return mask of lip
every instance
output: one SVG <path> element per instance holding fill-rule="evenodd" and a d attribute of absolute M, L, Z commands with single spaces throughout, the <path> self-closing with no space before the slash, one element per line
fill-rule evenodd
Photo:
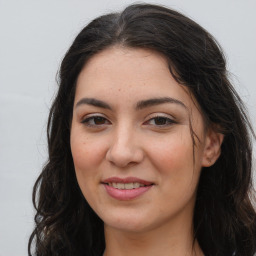
<path fill-rule="evenodd" d="M 139 197 L 149 190 L 153 187 L 154 183 L 149 181 L 144 180 L 134 177 L 121 178 L 117 177 L 110 177 L 110 178 L 103 180 L 102 183 L 104 186 L 108 195 L 115 199 L 123 201 L 126 201 L 135 199 Z M 145 185 L 145 186 L 137 188 L 129 189 L 118 189 L 108 185 L 108 183 L 139 183 Z"/>

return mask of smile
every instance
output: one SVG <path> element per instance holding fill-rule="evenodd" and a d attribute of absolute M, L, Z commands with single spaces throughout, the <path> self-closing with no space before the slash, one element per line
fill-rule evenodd
<path fill-rule="evenodd" d="M 122 201 L 132 200 L 137 198 L 143 195 L 144 193 L 148 191 L 153 187 L 154 183 L 136 178 L 135 177 L 121 178 L 116 177 L 112 177 L 107 179 L 102 182 L 105 188 L 105 190 L 109 196 L 115 199 Z"/>
<path fill-rule="evenodd" d="M 141 187 L 145 187 L 146 185 L 136 182 L 134 183 L 118 183 L 112 182 L 114 183 L 108 183 L 108 186 L 118 189 L 124 190 L 128 190 L 135 189 Z"/>

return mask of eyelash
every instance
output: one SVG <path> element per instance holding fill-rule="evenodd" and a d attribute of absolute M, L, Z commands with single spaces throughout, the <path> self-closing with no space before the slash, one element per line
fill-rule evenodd
<path fill-rule="evenodd" d="M 150 121 L 154 120 L 155 122 L 155 124 L 153 124 L 154 126 L 161 127 L 165 127 L 170 126 L 178 122 L 176 122 L 176 121 L 172 119 L 165 116 L 164 116 L 159 115 L 155 116 L 151 118 L 147 121 L 144 123 L 149 124 Z M 156 121 L 156 120 L 161 121 L 159 120 L 164 121 L 166 122 L 163 124 L 158 124 L 157 126 Z"/>
<path fill-rule="evenodd" d="M 178 122 L 170 118 L 164 116 L 158 115 L 148 119 L 145 123 L 144 121 L 143 125 L 149 125 L 163 128 L 166 127 L 170 126 Z M 96 115 L 95 116 L 91 116 L 84 119 L 81 123 L 86 125 L 87 127 L 98 128 L 102 127 L 102 126 L 111 124 L 111 122 L 106 118 L 102 116 Z M 156 124 L 156 121 L 165 122 L 161 124 Z M 95 122 L 99 121 L 104 122 L 99 124 L 98 124 Z M 151 121 L 154 121 L 155 124 L 150 124 Z M 93 124 L 91 123 L 92 121 L 93 123 Z"/>
<path fill-rule="evenodd" d="M 105 117 L 96 115 L 97 116 L 92 116 L 88 117 L 83 120 L 82 120 L 81 124 L 82 123 L 89 127 L 95 127 L 104 125 L 107 123 L 100 124 L 96 124 L 95 122 L 97 118 L 99 122 L 99 119 L 104 122 L 107 121 L 108 123 L 106 124 L 111 124 Z M 93 124 L 89 123 L 92 121 L 95 123 Z"/>

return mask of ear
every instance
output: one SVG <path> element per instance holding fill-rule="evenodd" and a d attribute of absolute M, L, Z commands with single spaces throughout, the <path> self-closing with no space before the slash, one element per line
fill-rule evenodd
<path fill-rule="evenodd" d="M 204 152 L 202 162 L 202 167 L 209 167 L 213 165 L 217 160 L 219 157 L 221 153 L 221 147 L 224 137 L 224 135 L 220 133 L 216 132 L 212 129 L 208 129 L 206 137 L 205 142 Z"/>

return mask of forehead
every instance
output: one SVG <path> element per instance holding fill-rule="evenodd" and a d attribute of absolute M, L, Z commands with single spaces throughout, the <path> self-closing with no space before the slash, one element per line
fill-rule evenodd
<path fill-rule="evenodd" d="M 86 63 L 78 77 L 76 92 L 76 100 L 82 97 L 93 97 L 97 96 L 103 100 L 109 100 L 116 103 L 124 104 L 124 101 L 133 101 L 140 100 L 144 98 L 169 97 L 175 98 L 183 102 L 189 108 L 194 105 L 188 90 L 187 88 L 179 84 L 172 76 L 170 72 L 168 63 L 165 57 L 160 54 L 150 50 L 137 48 L 131 48 L 116 46 L 115 47 L 109 48 L 95 55 Z"/>

